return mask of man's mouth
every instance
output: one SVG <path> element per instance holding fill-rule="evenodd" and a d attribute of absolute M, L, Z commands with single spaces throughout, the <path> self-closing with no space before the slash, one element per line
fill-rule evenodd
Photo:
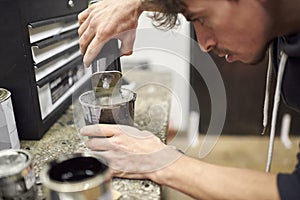
<path fill-rule="evenodd" d="M 231 54 L 218 54 L 219 57 L 224 57 L 226 61 L 230 63 L 231 62 L 233 62 L 233 55 Z"/>
<path fill-rule="evenodd" d="M 232 62 L 233 57 L 232 53 L 231 53 L 228 51 L 219 49 L 215 48 L 217 49 L 214 49 L 214 53 L 220 57 L 224 57 L 227 62 Z"/>

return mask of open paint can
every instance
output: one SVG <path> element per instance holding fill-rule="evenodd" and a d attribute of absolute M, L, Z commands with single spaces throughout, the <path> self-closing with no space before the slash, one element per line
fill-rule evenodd
<path fill-rule="evenodd" d="M 109 171 L 108 163 L 106 159 L 97 155 L 90 153 L 86 152 L 84 153 L 79 153 L 64 155 L 46 164 L 46 165 L 42 170 L 40 176 L 44 189 L 46 199 L 57 200 L 112 200 L 111 185 L 111 177 Z"/>

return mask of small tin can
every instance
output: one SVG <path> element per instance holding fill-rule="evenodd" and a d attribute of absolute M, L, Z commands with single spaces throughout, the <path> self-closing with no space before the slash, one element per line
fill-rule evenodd
<path fill-rule="evenodd" d="M 35 175 L 34 171 L 32 167 L 32 158 L 30 154 L 26 151 L 19 149 L 17 150 L 13 149 L 9 149 L 5 150 L 1 150 L 0 153 L 0 199 L 17 200 L 37 200 L 37 188 L 35 184 Z"/>
<path fill-rule="evenodd" d="M 17 130 L 16 125 L 13 108 L 11 98 L 11 93 L 7 90 L 3 88 L 0 88 L 0 150 L 3 149 L 7 149 L 11 148 L 16 149 L 20 148 L 20 144 Z"/>
<path fill-rule="evenodd" d="M 68 199 L 77 200 L 112 200 L 111 185 L 111 176 L 109 172 L 108 161 L 104 158 L 91 153 L 85 152 L 83 153 L 76 153 L 72 154 L 64 155 L 46 164 L 42 170 L 40 176 L 42 182 L 44 187 L 44 191 L 46 199 L 57 200 L 64 200 Z"/>

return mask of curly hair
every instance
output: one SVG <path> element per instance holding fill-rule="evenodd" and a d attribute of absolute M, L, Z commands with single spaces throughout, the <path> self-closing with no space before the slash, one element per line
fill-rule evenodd
<path fill-rule="evenodd" d="M 158 28 L 163 27 L 170 29 L 178 25 L 178 18 L 177 14 L 183 12 L 186 8 L 186 6 L 183 0 L 142 0 L 142 3 L 144 7 L 149 9 L 154 8 L 155 12 L 150 16 L 149 17 L 156 22 L 153 23 L 153 25 Z"/>

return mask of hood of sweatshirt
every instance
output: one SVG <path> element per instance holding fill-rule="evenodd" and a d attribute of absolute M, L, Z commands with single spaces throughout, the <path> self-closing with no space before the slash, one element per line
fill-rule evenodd
<path fill-rule="evenodd" d="M 292 35 L 279 37 L 274 43 L 273 46 L 272 60 L 277 73 L 282 51 L 288 56 L 285 69 L 283 76 L 281 91 L 281 95 L 286 104 L 290 107 L 300 112 L 300 34 L 294 34 Z"/>

